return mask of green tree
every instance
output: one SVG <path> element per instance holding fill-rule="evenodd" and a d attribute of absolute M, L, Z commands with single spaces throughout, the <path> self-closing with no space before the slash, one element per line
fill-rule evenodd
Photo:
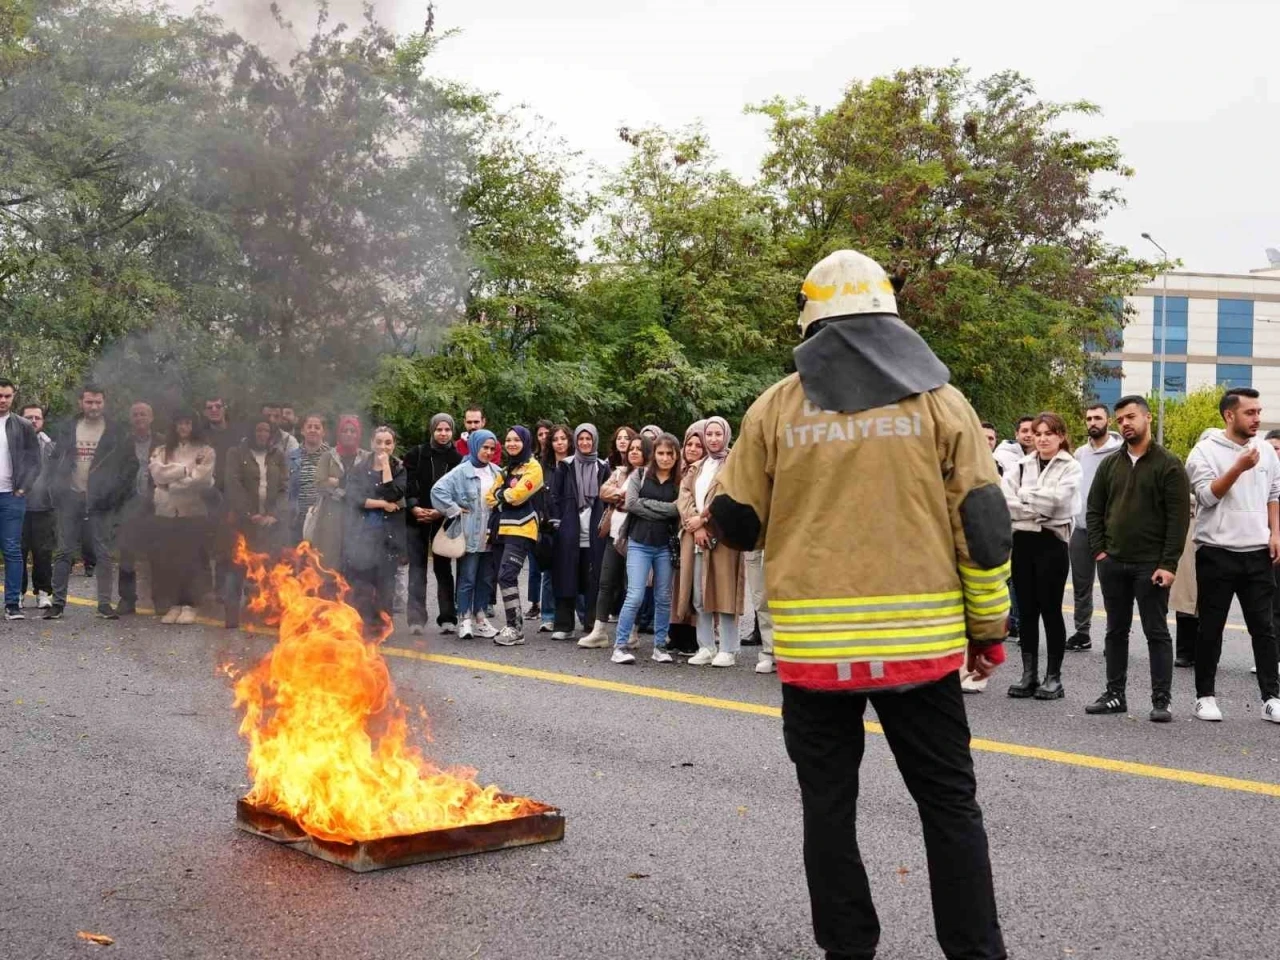
<path fill-rule="evenodd" d="M 1184 460 L 1198 441 L 1202 431 L 1211 428 L 1222 428 L 1223 422 L 1217 406 L 1225 388 L 1220 386 L 1206 386 L 1194 390 L 1183 396 L 1166 396 L 1164 403 L 1164 446 Z M 1154 416 L 1159 412 L 1159 399 L 1153 393 L 1147 399 Z M 1157 425 L 1153 415 L 1153 433 Z"/>

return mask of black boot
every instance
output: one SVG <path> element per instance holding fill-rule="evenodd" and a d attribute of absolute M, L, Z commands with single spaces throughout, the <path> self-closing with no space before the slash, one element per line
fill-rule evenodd
<path fill-rule="evenodd" d="M 753 628 L 751 633 L 741 639 L 740 646 L 762 646 L 762 637 L 760 631 L 758 614 L 753 617 Z"/>
<path fill-rule="evenodd" d="M 1008 688 L 1008 696 L 1014 698 L 1029 698 L 1034 697 L 1039 686 L 1038 679 L 1038 650 L 1032 651 L 1024 649 L 1022 653 L 1023 671 L 1020 681 Z"/>
<path fill-rule="evenodd" d="M 1051 652 L 1049 656 L 1045 677 L 1035 694 L 1035 699 L 1048 700 L 1058 699 L 1064 697 L 1065 693 L 1060 674 L 1063 657 L 1060 651 L 1056 656 Z"/>

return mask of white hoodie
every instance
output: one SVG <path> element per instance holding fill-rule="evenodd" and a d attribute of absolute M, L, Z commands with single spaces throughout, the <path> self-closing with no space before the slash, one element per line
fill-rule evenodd
<path fill-rule="evenodd" d="M 1076 514 L 1080 507 L 1081 465 L 1068 453 L 1062 449 L 1048 463 L 1042 472 L 1038 452 L 1025 457 L 1013 468 L 1005 472 L 1002 478 L 1002 487 L 1015 531 L 1039 532 L 1046 529 L 1063 541 L 1070 541 Z"/>
<path fill-rule="evenodd" d="M 1091 442 L 1087 442 L 1077 449 L 1074 456 L 1082 468 L 1081 491 L 1081 506 L 1075 518 L 1075 528 L 1083 530 L 1086 526 L 1087 501 L 1094 477 L 1101 462 L 1124 445 L 1120 434 L 1112 431 L 1107 434 L 1106 442 L 1100 450 L 1095 450 Z"/>
<path fill-rule="evenodd" d="M 1028 454 L 1015 439 L 1010 439 L 999 444 L 993 452 L 993 456 L 1000 468 L 1001 476 L 1015 468 L 1020 461 Z"/>
<path fill-rule="evenodd" d="M 1193 493 L 1199 506 L 1195 521 L 1195 543 L 1240 552 L 1254 551 L 1268 547 L 1270 536 L 1267 509 L 1268 503 L 1280 501 L 1280 460 L 1269 443 L 1256 437 L 1243 446 L 1235 443 L 1219 428 L 1197 443 L 1186 461 L 1186 468 Z M 1212 483 L 1227 472 L 1239 457 L 1250 447 L 1259 450 L 1259 460 L 1256 466 L 1239 477 L 1223 498 L 1216 497 L 1210 489 Z"/>

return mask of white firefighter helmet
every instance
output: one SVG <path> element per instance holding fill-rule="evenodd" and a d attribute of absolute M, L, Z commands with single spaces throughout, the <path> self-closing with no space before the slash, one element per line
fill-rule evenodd
<path fill-rule="evenodd" d="M 874 260 L 861 253 L 850 250 L 840 250 L 829 255 L 812 268 L 803 284 L 801 294 L 801 312 L 798 323 L 802 335 L 816 322 L 827 318 L 863 314 L 898 314 L 893 285 L 884 269 Z"/>

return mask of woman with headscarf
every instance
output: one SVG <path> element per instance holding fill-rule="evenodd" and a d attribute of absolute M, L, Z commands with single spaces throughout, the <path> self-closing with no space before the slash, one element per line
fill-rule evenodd
<path fill-rule="evenodd" d="M 549 493 L 559 464 L 574 457 L 571 432 L 565 424 L 553 424 L 549 429 L 544 451 L 540 458 L 546 487 Z M 555 610 L 555 594 L 551 569 L 540 569 L 539 614 L 540 622 L 538 633 L 554 632 Z"/>
<path fill-rule="evenodd" d="M 573 640 L 574 617 L 579 595 L 586 597 L 584 626 L 589 633 L 594 626 L 599 579 L 605 541 L 597 532 L 606 503 L 599 497 L 600 488 L 607 482 L 610 474 L 608 463 L 599 457 L 599 432 L 593 424 L 583 423 L 573 431 L 575 454 L 558 465 L 550 489 L 552 523 L 556 526 L 552 575 L 555 598 L 555 619 L 552 640 Z"/>
<path fill-rule="evenodd" d="M 615 597 L 621 593 L 625 601 L 627 582 L 627 558 L 618 548 L 622 527 L 627 517 L 626 500 L 627 480 L 631 474 L 646 467 L 651 461 L 652 445 L 646 436 L 636 435 L 629 445 L 627 463 L 614 469 L 609 478 L 600 491 L 600 497 L 612 511 L 608 518 L 606 544 L 603 554 L 594 628 L 578 641 L 578 646 L 585 648 L 603 648 L 611 645 L 606 625 L 610 611 L 614 608 Z"/>
<path fill-rule="evenodd" d="M 430 419 L 428 441 L 407 452 L 404 459 L 406 474 L 406 513 L 409 565 L 407 616 L 411 634 L 423 634 L 427 620 L 426 597 L 426 566 L 431 542 L 443 523 L 443 514 L 431 505 L 430 492 L 434 484 L 460 463 L 462 458 L 453 444 L 457 425 L 448 413 L 438 413 Z M 457 615 L 455 606 L 453 560 L 432 554 L 432 566 L 437 588 L 438 615 L 436 621 L 441 633 L 455 633 L 457 628 Z"/>
<path fill-rule="evenodd" d="M 497 540 L 501 553 L 498 569 L 498 585 L 504 608 L 506 625 L 493 640 L 497 645 L 510 646 L 524 643 L 519 590 L 519 577 L 526 558 L 531 555 L 539 535 L 539 504 L 543 498 L 544 483 L 541 465 L 535 457 L 532 436 L 525 426 L 517 425 L 508 430 L 505 440 L 506 470 L 490 492 L 497 515 Z"/>
<path fill-rule="evenodd" d="M 679 616 L 679 594 L 678 583 L 672 592 L 672 609 L 669 633 L 668 650 L 682 656 L 693 656 L 699 651 L 696 636 L 696 617 L 690 609 L 684 617 Z M 681 482 L 693 468 L 706 457 L 702 434 L 706 424 L 706 420 L 698 420 L 687 428 L 685 432 L 679 475 Z"/>
<path fill-rule="evenodd" d="M 237 446 L 229 448 L 224 473 L 225 504 L 230 522 L 226 528 L 231 537 L 244 536 L 249 552 L 270 555 L 283 545 L 288 509 L 288 468 L 284 453 L 273 442 L 274 425 L 263 416 L 250 425 L 251 433 Z M 226 579 L 225 624 L 229 629 L 239 627 L 245 574 L 243 566 L 233 562 Z M 227 547 L 226 555 L 234 557 L 234 542 Z"/>
<path fill-rule="evenodd" d="M 465 537 L 465 554 L 458 560 L 457 605 L 461 623 L 458 634 L 459 639 L 471 639 L 476 635 L 490 640 L 499 633 L 487 620 L 485 613 L 491 591 L 489 554 L 493 547 L 489 523 L 493 502 L 490 492 L 501 477 L 501 471 L 491 463 L 498 450 L 496 436 L 484 428 L 471 432 L 467 456 L 455 468 L 435 483 L 430 492 L 432 507 L 445 517 L 446 529 L 450 534 Z"/>
<path fill-rule="evenodd" d="M 338 418 L 337 443 L 318 462 L 316 468 L 316 490 L 318 498 L 315 528 L 311 542 L 325 567 L 335 571 L 341 570 L 346 516 L 345 504 L 346 488 L 350 472 L 371 454 L 360 446 L 362 427 L 359 418 L 347 413 Z"/>
<path fill-rule="evenodd" d="M 404 527 L 396 514 L 402 510 L 407 482 L 403 463 L 394 456 L 396 437 L 391 427 L 383 425 L 376 428 L 372 436 L 372 454 L 351 471 L 347 487 L 347 529 L 344 535 L 344 573 L 352 589 L 352 604 L 360 613 L 367 629 L 372 632 L 392 616 L 397 571 L 404 547 Z"/>
<path fill-rule="evenodd" d="M 727 419 L 714 415 L 706 420 L 700 435 L 707 455 L 687 473 L 681 484 L 679 507 L 683 527 L 677 613 L 682 618 L 693 612 L 696 616 L 698 651 L 689 661 L 691 665 L 734 666 L 740 646 L 738 619 L 744 611 L 744 569 L 740 552 L 716 541 L 701 518 L 714 495 L 717 476 L 727 457 L 732 434 Z M 719 634 L 719 651 L 715 648 L 717 627 Z"/>
<path fill-rule="evenodd" d="M 663 434 L 662 428 L 655 424 L 648 424 L 641 428 L 640 434 L 649 438 L 652 443 L 656 443 L 657 439 Z"/>
<path fill-rule="evenodd" d="M 543 572 L 537 561 L 536 553 L 531 551 L 528 560 L 528 589 L 529 605 L 524 615 L 524 619 L 529 621 L 540 620 L 542 616 Z M 548 481 L 554 471 L 554 458 L 551 451 L 551 432 L 554 425 L 550 420 L 541 419 L 536 422 L 534 437 L 534 456 L 542 467 L 544 481 Z M 554 601 L 552 596 L 551 605 Z"/>

